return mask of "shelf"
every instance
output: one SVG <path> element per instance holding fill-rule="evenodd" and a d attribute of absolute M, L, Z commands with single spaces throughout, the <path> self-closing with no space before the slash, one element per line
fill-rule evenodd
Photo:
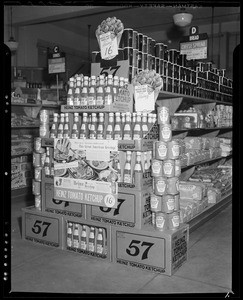
<path fill-rule="evenodd" d="M 20 106 L 27 107 L 25 106 L 34 107 L 41 107 L 54 108 L 58 108 L 61 106 L 57 104 L 42 104 L 26 103 L 11 103 L 12 106 Z"/>
<path fill-rule="evenodd" d="M 209 204 L 209 206 L 203 211 L 199 214 L 195 216 L 188 222 L 187 222 L 189 225 L 189 229 L 190 233 L 213 217 L 218 213 L 224 208 L 231 203 L 232 199 L 232 189 L 231 189 L 226 193 L 224 195 L 218 203 L 214 204 Z"/>
<path fill-rule="evenodd" d="M 207 131 L 222 130 L 231 130 L 234 128 L 230 127 L 215 127 L 213 128 L 196 128 L 180 129 L 174 129 L 171 131 L 176 132 L 194 131 Z"/>
<path fill-rule="evenodd" d="M 185 166 L 181 166 L 182 169 L 188 168 L 198 165 L 203 164 L 214 161 L 226 158 L 231 156 L 233 154 L 231 154 L 227 156 L 222 156 L 215 158 L 210 159 L 197 162 L 196 162 L 193 164 Z"/>
<path fill-rule="evenodd" d="M 32 186 L 26 186 L 18 188 L 14 189 L 11 189 L 11 199 L 15 199 L 20 198 L 24 196 L 32 196 Z"/>
<path fill-rule="evenodd" d="M 156 102 L 164 99 L 177 98 L 182 98 L 185 100 L 189 100 L 197 104 L 202 103 L 200 104 L 207 103 L 214 103 L 226 105 L 232 105 L 232 102 L 228 102 L 217 100 L 202 98 L 186 95 L 173 93 L 171 92 L 161 91 L 159 94 L 158 98 L 157 98 Z"/>
<path fill-rule="evenodd" d="M 27 153 L 21 154 L 11 155 L 11 158 L 23 156 L 32 155 L 33 153 L 32 151 L 31 153 Z"/>
<path fill-rule="evenodd" d="M 36 126 L 30 125 L 20 125 L 18 126 L 11 126 L 11 129 L 15 129 L 30 128 L 38 128 L 41 126 L 39 125 L 34 125 Z"/>

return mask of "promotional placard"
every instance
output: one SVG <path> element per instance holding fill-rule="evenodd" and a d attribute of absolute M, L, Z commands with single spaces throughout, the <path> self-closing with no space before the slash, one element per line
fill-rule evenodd
<path fill-rule="evenodd" d="M 153 111 L 155 108 L 155 98 L 154 91 L 149 88 L 149 86 L 145 84 L 146 85 L 142 85 L 136 86 L 134 88 L 135 108 L 135 111 Z"/>
<path fill-rule="evenodd" d="M 119 77 L 128 78 L 129 76 L 129 60 L 120 60 L 122 61 L 117 61 L 117 65 L 115 66 L 109 66 L 102 68 L 100 63 L 92 63 L 91 66 L 91 75 L 96 76 L 103 75 L 106 77 L 109 75 L 117 76 Z"/>
<path fill-rule="evenodd" d="M 208 47 L 208 37 L 207 33 L 199 34 L 198 27 L 194 26 L 190 28 L 190 35 L 188 36 L 184 36 L 181 42 L 180 43 L 180 54 L 185 54 L 187 55 L 187 59 L 189 60 L 196 59 L 194 60 L 201 59 L 207 59 Z"/>
<path fill-rule="evenodd" d="M 118 48 L 117 37 L 112 34 L 111 32 L 108 32 L 103 34 L 99 36 L 100 41 L 101 57 L 103 59 L 109 59 L 107 60 L 114 58 L 117 54 L 118 56 Z"/>
<path fill-rule="evenodd" d="M 54 199 L 79 203 L 89 204 L 117 208 L 117 201 L 118 187 L 117 180 L 118 178 L 116 170 L 113 169 L 114 162 L 119 156 L 117 140 L 92 140 L 70 139 L 54 139 Z"/>

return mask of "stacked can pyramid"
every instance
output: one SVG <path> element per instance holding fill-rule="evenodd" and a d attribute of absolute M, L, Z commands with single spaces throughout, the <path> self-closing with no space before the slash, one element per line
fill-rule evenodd
<path fill-rule="evenodd" d="M 170 112 L 168 107 L 162 106 L 157 109 L 159 129 L 159 141 L 154 142 L 153 147 L 152 172 L 153 180 L 153 192 L 151 195 L 151 202 L 152 220 L 154 227 L 158 230 L 177 230 L 180 226 L 180 215 L 179 192 L 179 177 L 181 173 L 180 156 L 180 145 L 178 139 L 172 139 L 172 133 L 170 121 Z"/>

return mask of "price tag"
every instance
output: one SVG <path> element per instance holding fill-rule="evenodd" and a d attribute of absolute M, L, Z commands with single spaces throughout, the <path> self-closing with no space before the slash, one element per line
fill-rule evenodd
<path fill-rule="evenodd" d="M 108 32 L 99 36 L 100 40 L 101 57 L 102 59 L 106 59 L 109 60 L 113 58 L 117 55 L 118 55 L 118 50 L 117 37 L 112 35 L 111 32 Z"/>
<path fill-rule="evenodd" d="M 153 111 L 155 108 L 155 100 L 154 91 L 151 91 L 148 86 L 149 85 L 141 85 L 139 86 L 135 86 L 134 92 L 135 104 L 135 110 L 138 111 Z"/>
<path fill-rule="evenodd" d="M 43 241 L 43 243 L 48 242 L 52 245 L 55 246 L 59 246 L 59 220 L 58 218 L 54 218 L 37 215 L 28 213 L 26 213 L 25 216 L 25 237 L 26 239 L 30 239 L 38 242 Z"/>

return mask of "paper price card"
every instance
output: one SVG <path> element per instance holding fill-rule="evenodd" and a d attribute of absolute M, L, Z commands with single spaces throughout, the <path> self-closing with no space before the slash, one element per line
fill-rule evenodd
<path fill-rule="evenodd" d="M 141 85 L 139 86 L 135 86 L 134 89 L 135 106 L 135 110 L 138 111 L 153 111 L 155 108 L 154 91 L 151 91 L 151 89 L 149 89 L 148 85 Z"/>
<path fill-rule="evenodd" d="M 109 60 L 113 58 L 117 55 L 118 55 L 118 50 L 117 37 L 114 36 L 110 33 L 112 32 L 107 32 L 107 33 L 100 35 L 100 41 L 101 57 L 102 59 L 106 59 Z"/>

